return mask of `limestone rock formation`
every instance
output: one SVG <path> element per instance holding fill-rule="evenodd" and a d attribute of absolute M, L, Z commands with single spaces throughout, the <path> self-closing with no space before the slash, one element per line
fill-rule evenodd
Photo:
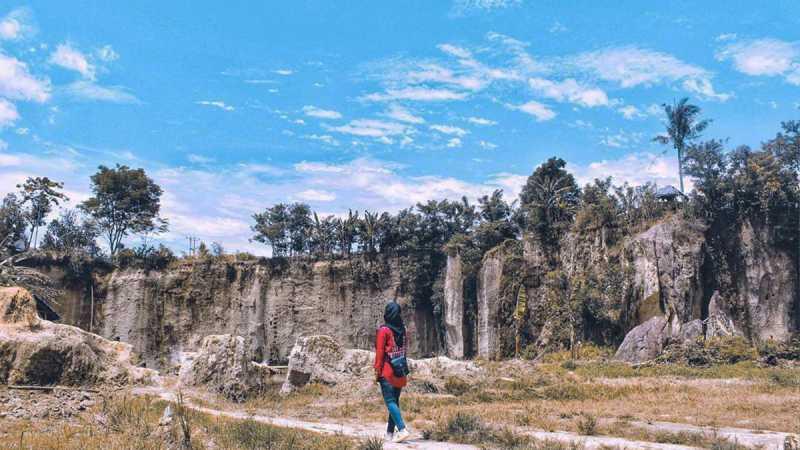
<path fill-rule="evenodd" d="M 633 273 L 633 297 L 629 306 L 637 324 L 643 323 L 652 317 L 665 314 L 673 320 L 682 323 L 701 318 L 703 283 L 701 270 L 705 256 L 705 226 L 696 222 L 687 222 L 676 215 L 653 226 L 647 230 L 632 237 L 625 245 Z"/>
<path fill-rule="evenodd" d="M 152 370 L 135 367 L 132 348 L 128 343 L 113 342 L 75 327 L 53 323 L 39 318 L 36 313 L 36 301 L 27 290 L 17 287 L 0 288 L 0 383 L 36 385 L 93 385 L 103 383 L 119 384 L 151 382 L 156 375 Z"/>
<path fill-rule="evenodd" d="M 795 276 L 797 272 L 792 258 L 787 250 L 769 244 L 769 231 L 765 229 L 755 229 L 750 222 L 745 222 L 740 229 L 740 251 L 745 272 L 736 278 L 740 300 L 739 304 L 745 305 L 748 311 L 746 327 L 739 327 L 749 331 L 749 337 L 761 341 L 772 339 L 779 341 L 787 341 L 798 326 L 793 321 L 792 313 L 796 303 Z"/>
<path fill-rule="evenodd" d="M 372 366 L 374 359 L 374 352 L 355 349 L 345 349 L 335 340 L 328 336 L 317 335 L 299 338 L 291 353 L 287 376 L 281 390 L 282 395 L 289 394 L 309 383 L 322 383 L 332 385 L 349 385 L 363 391 L 374 390 L 374 372 Z M 474 380 L 484 372 L 472 361 L 461 361 L 441 356 L 439 357 L 419 360 L 409 359 L 409 366 L 412 374 L 410 388 L 423 384 L 436 389 L 442 389 L 446 378 L 455 376 Z"/>
<path fill-rule="evenodd" d="M 668 324 L 665 316 L 655 316 L 634 328 L 626 335 L 624 340 L 618 349 L 614 358 L 618 360 L 633 363 L 638 363 L 654 359 L 660 354 L 668 337 Z"/>
<path fill-rule="evenodd" d="M 373 352 L 354 349 L 345 349 L 335 340 L 328 336 L 317 335 L 299 338 L 291 352 L 286 380 L 282 387 L 281 392 L 285 395 L 310 382 L 317 382 L 327 384 L 336 384 L 346 381 L 365 377 L 372 374 Z"/>
<path fill-rule="evenodd" d="M 742 335 L 741 331 L 737 328 L 731 316 L 726 309 L 723 301 L 718 291 L 715 291 L 711 297 L 708 307 L 708 317 L 706 321 L 706 338 L 731 336 L 738 335 Z"/>
<path fill-rule="evenodd" d="M 188 361 L 181 368 L 179 377 L 182 384 L 190 386 L 198 386 L 205 385 L 212 391 L 220 393 L 230 400 L 237 401 L 243 401 L 250 395 L 262 389 L 264 375 L 257 365 L 252 362 L 252 352 L 242 336 L 226 335 L 211 335 L 204 338 L 200 350 Z"/>
<path fill-rule="evenodd" d="M 478 312 L 476 333 L 477 337 L 477 355 L 482 358 L 493 359 L 497 357 L 499 346 L 498 340 L 497 317 L 500 301 L 503 266 L 505 255 L 501 247 L 489 251 L 484 257 L 478 274 L 477 285 L 477 308 Z"/>
<path fill-rule="evenodd" d="M 457 254 L 453 255 L 448 255 L 447 260 L 444 290 L 444 322 L 446 334 L 445 339 L 447 350 L 447 355 L 454 358 L 464 358 L 464 332 L 463 328 L 464 316 L 464 278 L 461 257 Z"/>
<path fill-rule="evenodd" d="M 116 270 L 109 275 L 99 296 L 103 298 L 102 309 L 97 319 L 101 324 L 103 336 L 131 343 L 139 354 L 145 355 L 148 368 L 180 364 L 180 353 L 197 351 L 207 335 L 228 334 L 244 337 L 256 360 L 282 364 L 287 360 L 297 337 L 316 334 L 321 326 L 347 347 L 370 349 L 387 300 L 394 299 L 403 306 L 403 318 L 411 336 L 410 354 L 431 354 L 439 351 L 437 334 L 432 311 L 413 308 L 410 299 L 401 288 L 400 272 L 391 261 L 373 261 L 370 269 L 365 261 L 325 261 L 319 262 L 268 260 L 236 261 L 187 261 L 160 271 L 133 269 Z M 359 273 L 366 270 L 382 271 L 380 284 L 361 279 Z"/>

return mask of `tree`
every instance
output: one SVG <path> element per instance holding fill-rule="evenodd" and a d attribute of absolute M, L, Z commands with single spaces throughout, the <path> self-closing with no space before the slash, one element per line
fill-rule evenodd
<path fill-rule="evenodd" d="M 26 222 L 26 216 L 18 197 L 14 194 L 8 194 L 3 200 L 0 206 L 0 252 L 7 251 L 14 252 L 20 250 L 15 247 L 17 243 L 24 240 L 25 236 Z"/>
<path fill-rule="evenodd" d="M 288 230 L 289 218 L 289 206 L 283 203 L 279 203 L 267 209 L 262 213 L 256 213 L 253 217 L 257 223 L 251 229 L 256 233 L 252 239 L 270 245 L 272 249 L 273 256 L 285 256 L 289 248 L 289 234 Z"/>
<path fill-rule="evenodd" d="M 677 151 L 678 155 L 680 187 L 680 191 L 684 193 L 683 170 L 683 156 L 687 145 L 692 141 L 700 137 L 702 133 L 712 121 L 708 120 L 697 120 L 701 110 L 698 106 L 687 103 L 689 98 L 684 98 L 672 105 L 663 104 L 662 107 L 666 115 L 666 135 L 655 136 L 654 141 L 664 144 L 672 144 Z"/>
<path fill-rule="evenodd" d="M 573 176 L 565 170 L 566 162 L 560 158 L 553 157 L 538 167 L 528 179 L 520 194 L 521 207 L 526 211 L 528 228 L 544 240 L 545 244 L 554 244 L 558 239 L 559 231 L 572 221 L 576 209 L 580 200 L 580 191 Z"/>
<path fill-rule="evenodd" d="M 289 207 L 288 227 L 290 255 L 301 254 L 305 253 L 308 248 L 309 237 L 312 226 L 311 211 L 309 205 L 302 203 L 295 203 Z"/>
<path fill-rule="evenodd" d="M 26 219 L 30 227 L 30 232 L 27 243 L 26 248 L 30 248 L 32 244 L 35 246 L 38 235 L 38 228 L 46 223 L 45 218 L 52 210 L 53 206 L 59 205 L 59 201 L 68 200 L 66 196 L 58 190 L 63 189 L 63 183 L 50 180 L 48 177 L 38 177 L 34 178 L 28 177 L 24 184 L 18 184 L 17 187 L 20 191 L 21 205 L 29 205 L 26 214 Z"/>
<path fill-rule="evenodd" d="M 65 210 L 59 218 L 54 219 L 49 223 L 41 245 L 42 249 L 54 250 L 65 252 L 73 252 L 78 251 L 94 256 L 100 253 L 96 243 L 96 239 L 99 234 L 96 225 L 92 220 L 88 220 L 80 215 L 78 211 L 72 210 Z"/>
<path fill-rule="evenodd" d="M 99 228 L 106 236 L 112 258 L 122 245 L 122 240 L 131 233 L 163 232 L 167 230 L 167 221 L 159 216 L 162 190 L 153 180 L 148 177 L 143 169 L 131 169 L 127 166 L 118 164 L 114 169 L 102 165 L 98 167 L 98 172 L 91 176 L 93 196 L 81 204 L 80 208 L 94 218 Z"/>

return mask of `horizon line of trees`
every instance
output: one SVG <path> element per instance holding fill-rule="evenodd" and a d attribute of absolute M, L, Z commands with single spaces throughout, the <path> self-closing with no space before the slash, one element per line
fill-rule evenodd
<path fill-rule="evenodd" d="M 273 256 L 347 257 L 356 254 L 440 252 L 467 244 L 484 252 L 504 241 L 530 232 L 547 248 L 554 248 L 567 232 L 600 231 L 604 243 L 613 242 L 619 234 L 660 217 L 671 206 L 659 200 L 655 183 L 638 186 L 615 185 L 609 176 L 580 187 L 562 159 L 554 156 L 536 168 L 527 180 L 517 199 L 506 200 L 500 188 L 472 203 L 464 196 L 459 200 L 430 200 L 395 213 L 349 210 L 347 215 L 321 217 L 305 203 L 279 203 L 253 215 L 252 240 L 270 246 Z M 795 253 L 800 254 L 798 233 L 800 189 L 797 182 L 800 171 L 800 121 L 783 122 L 779 133 L 756 150 L 743 146 L 727 152 L 724 140 L 700 141 L 701 133 L 711 121 L 700 118 L 700 109 L 685 99 L 664 106 L 667 133 L 653 139 L 671 145 L 677 150 L 681 185 L 684 173 L 696 181 L 685 203 L 685 209 L 693 215 L 719 227 L 729 226 L 746 216 L 773 227 L 779 241 L 792 245 Z M 101 165 L 91 178 L 92 196 L 77 207 L 47 222 L 48 215 L 67 199 L 61 183 L 45 177 L 31 177 L 17 187 L 19 192 L 6 195 L 0 206 L 0 249 L 9 254 L 34 248 L 81 251 L 95 256 L 102 252 L 96 241 L 102 237 L 112 258 L 125 248 L 123 242 L 129 236 L 157 234 L 166 231 L 169 223 L 160 216 L 161 188 L 142 170 L 119 165 L 112 168 Z M 218 243 L 211 250 L 203 243 L 198 253 L 205 255 L 225 252 Z M 158 251 L 144 242 L 136 251 L 143 253 Z"/>

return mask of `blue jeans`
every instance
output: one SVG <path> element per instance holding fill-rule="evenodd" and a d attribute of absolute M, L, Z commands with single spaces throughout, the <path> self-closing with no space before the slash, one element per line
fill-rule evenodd
<path fill-rule="evenodd" d="M 399 400 L 402 388 L 396 388 L 383 378 L 380 381 L 381 392 L 389 413 L 387 424 L 387 433 L 395 433 L 395 426 L 398 431 L 405 429 L 405 425 L 401 413 L 399 405 Z"/>

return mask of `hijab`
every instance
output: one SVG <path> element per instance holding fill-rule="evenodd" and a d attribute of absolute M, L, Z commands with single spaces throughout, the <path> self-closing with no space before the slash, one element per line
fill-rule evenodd
<path fill-rule="evenodd" d="M 385 306 L 384 318 L 385 326 L 392 330 L 397 347 L 403 347 L 405 342 L 405 327 L 401 315 L 401 306 L 395 302 L 390 302 Z"/>

